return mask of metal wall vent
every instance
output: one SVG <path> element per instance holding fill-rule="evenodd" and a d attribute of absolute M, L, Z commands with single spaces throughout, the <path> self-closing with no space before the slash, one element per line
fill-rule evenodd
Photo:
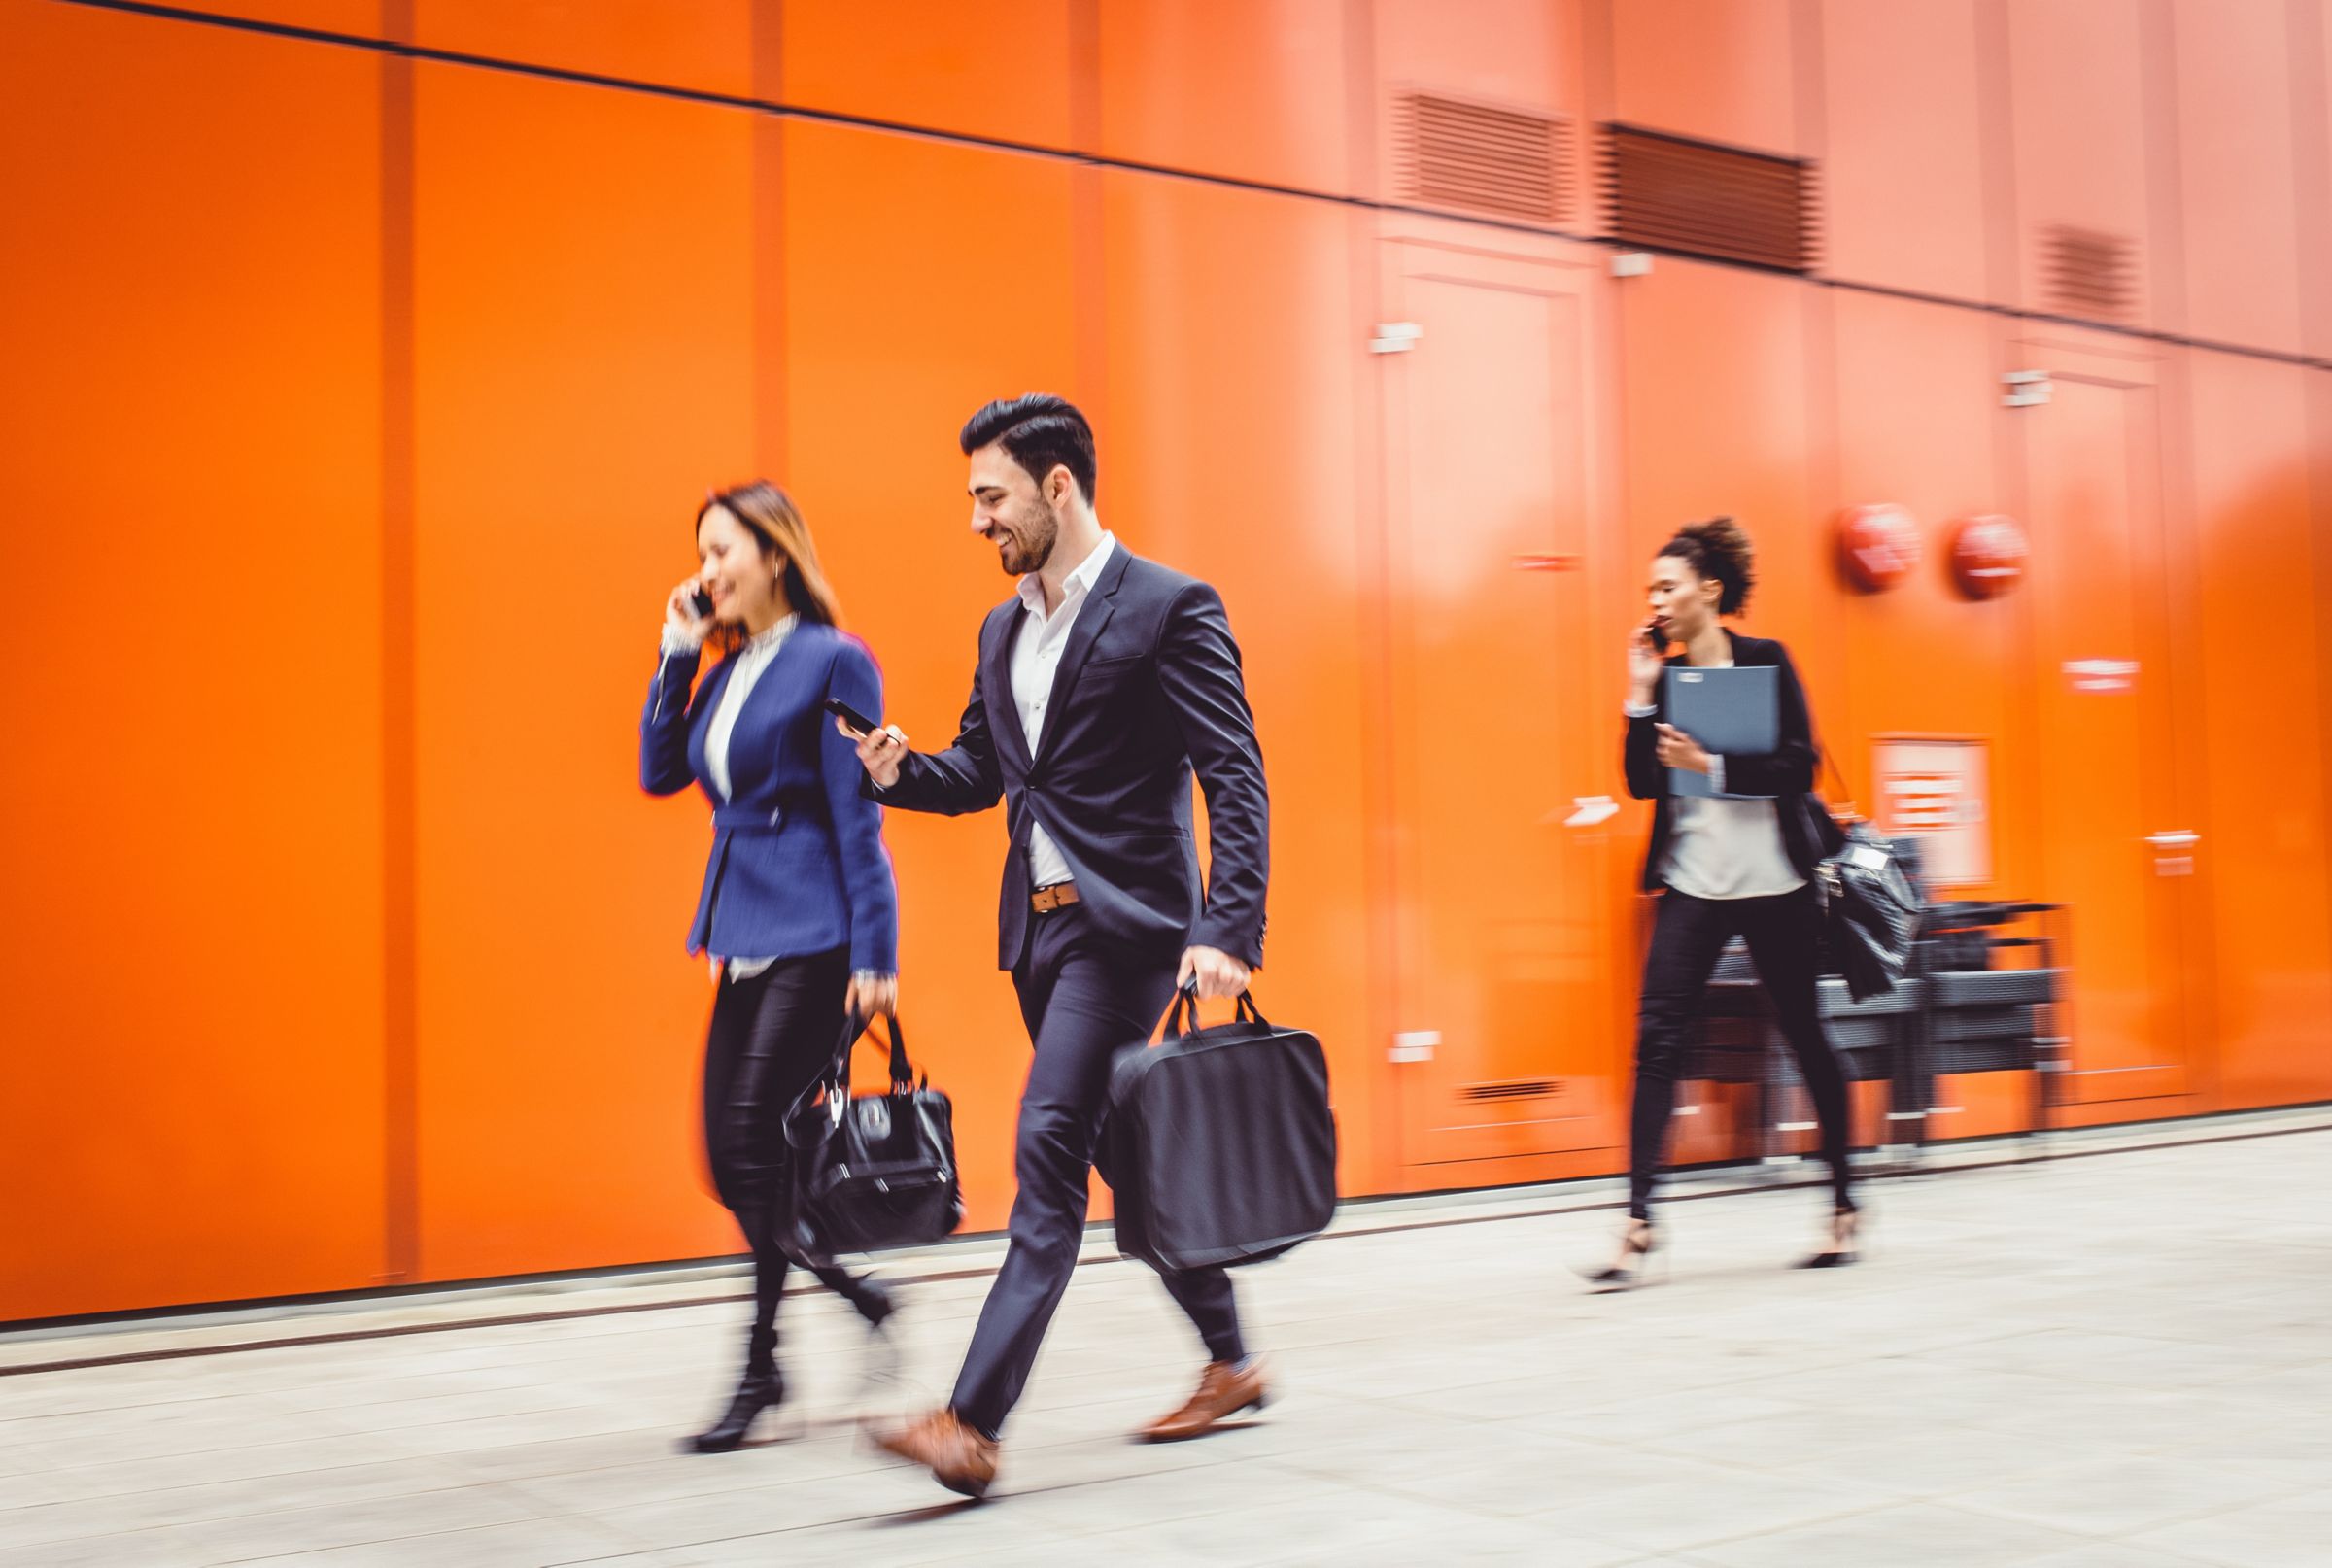
<path fill-rule="evenodd" d="M 1476 1083 L 1462 1086 L 1459 1091 L 1459 1098 L 1466 1101 L 1499 1101 L 1551 1097 L 1560 1093 L 1559 1081 L 1549 1078 L 1526 1078 Z"/>
<path fill-rule="evenodd" d="M 1815 168 L 1809 160 L 1759 153 L 1616 123 L 1606 124 L 1604 178 L 1612 234 L 1623 242 L 1801 272 L 1813 266 L 1818 254 Z"/>
<path fill-rule="evenodd" d="M 2040 236 L 2040 278 L 2051 309 L 2062 314 L 2095 319 L 2125 320 L 2133 311 L 2137 295 L 2137 259 L 2135 244 L 2125 236 L 2060 223 L 2042 228 Z"/>
<path fill-rule="evenodd" d="M 1571 125 L 1561 119 L 1439 94 L 1417 91 L 1402 93 L 1396 102 L 1395 152 L 1403 198 L 1420 204 L 1550 222 L 1565 220 L 1572 204 L 1569 179 Z"/>

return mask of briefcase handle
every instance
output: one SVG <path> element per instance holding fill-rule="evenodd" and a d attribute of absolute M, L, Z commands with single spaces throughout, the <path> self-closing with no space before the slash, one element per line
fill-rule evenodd
<path fill-rule="evenodd" d="M 1190 980 L 1178 988 L 1161 1022 L 1167 1039 L 1191 1034 L 1198 1025 L 1198 1001 L 1195 982 Z M 1243 990 L 1236 1000 L 1236 1018 L 1241 1021 L 1268 1025 L 1268 1021 L 1260 1012 L 1249 990 Z"/>

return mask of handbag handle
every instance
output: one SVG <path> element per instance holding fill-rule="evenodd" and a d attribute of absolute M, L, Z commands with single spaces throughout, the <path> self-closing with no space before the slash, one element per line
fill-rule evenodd
<path fill-rule="evenodd" d="M 1868 820 L 1858 809 L 1845 777 L 1828 747 L 1817 740 L 1817 747 L 1821 763 L 1837 788 L 1837 796 L 1847 808 L 1849 822 L 1860 822 Z M 1821 778 L 1818 772 L 1816 781 L 1818 787 Z"/>
<path fill-rule="evenodd" d="M 1192 1033 L 1198 1021 L 1196 982 L 1185 982 L 1178 988 L 1160 1024 L 1169 1038 Z M 1238 1020 L 1269 1025 L 1247 989 L 1243 989 L 1236 1000 L 1235 1015 Z"/>
<path fill-rule="evenodd" d="M 850 1084 L 850 1064 L 856 1042 L 872 1026 L 872 1018 L 862 1019 L 853 1014 L 845 1019 L 844 1030 L 831 1076 L 839 1088 L 839 1098 L 847 1100 Z M 896 1014 L 886 1015 L 889 1027 L 889 1074 L 893 1094 L 909 1093 L 913 1086 L 912 1069 L 905 1047 L 903 1028 Z"/>
<path fill-rule="evenodd" d="M 857 1040 L 870 1029 L 872 1020 L 849 1014 L 846 1018 L 830 1066 L 796 1096 L 781 1120 L 789 1145 L 805 1149 L 810 1147 L 840 1122 L 850 1097 L 850 1062 Z M 911 1065 L 906 1051 L 902 1026 L 896 1013 L 888 1015 L 891 1092 L 902 1096 L 913 1090 Z M 796 1134 L 806 1131 L 814 1118 L 819 1138 L 805 1143 Z M 813 1099 L 823 1090 L 827 1102 L 823 1115 L 812 1113 Z"/>

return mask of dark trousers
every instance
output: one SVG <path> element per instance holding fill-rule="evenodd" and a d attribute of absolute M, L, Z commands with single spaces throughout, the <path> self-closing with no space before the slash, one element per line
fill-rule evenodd
<path fill-rule="evenodd" d="M 703 1085 L 704 1134 L 716 1192 L 737 1219 L 755 1261 L 755 1309 L 748 1339 L 746 1375 L 767 1374 L 774 1365 L 776 1312 L 789 1266 L 797 1258 L 825 1284 L 872 1316 L 881 1293 L 822 1256 L 809 1253 L 796 1227 L 792 1163 L 781 1124 L 787 1108 L 829 1065 L 843 1026 L 850 969 L 846 948 L 779 962 L 750 978 L 719 980 L 708 1035 Z"/>
<path fill-rule="evenodd" d="M 1742 937 L 1813 1103 L 1820 1131 L 1821 1153 L 1831 1173 L 1836 1208 L 1851 1210 L 1847 1095 L 1844 1078 L 1819 1017 L 1817 992 L 1820 905 L 1811 885 L 1778 897 L 1716 901 L 1697 899 L 1670 889 L 1662 893 L 1639 1002 L 1629 1176 L 1629 1214 L 1646 1219 L 1658 1169 L 1663 1162 L 1679 1072 L 1701 1017 L 1705 988 L 1726 944 L 1735 935 Z"/>
<path fill-rule="evenodd" d="M 974 1427 L 994 1435 L 1020 1396 L 1046 1329 L 1073 1274 L 1087 1212 L 1092 1143 L 1106 1096 L 1111 1060 L 1117 1049 L 1148 1038 L 1171 998 L 1180 951 L 1134 949 L 1096 931 L 1081 904 L 1036 916 L 1024 951 L 1012 973 L 1035 1053 L 1021 1104 L 1015 1150 L 1016 1198 L 1011 1213 L 1007 1255 L 985 1302 L 951 1400 L 953 1410 Z M 1209 1269 L 1162 1276 L 1166 1288 L 1196 1327 L 1213 1361 L 1235 1361 L 1244 1357 L 1232 1284 L 1223 1269 Z"/>

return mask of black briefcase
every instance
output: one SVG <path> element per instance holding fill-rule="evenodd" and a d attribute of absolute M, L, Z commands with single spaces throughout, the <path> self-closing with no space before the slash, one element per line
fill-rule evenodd
<path fill-rule="evenodd" d="M 1115 1230 L 1118 1248 L 1163 1272 L 1251 1263 L 1278 1256 L 1326 1228 L 1335 1209 L 1337 1141 L 1323 1050 L 1315 1036 L 1271 1025 L 1243 994 L 1234 1023 L 1195 1030 L 1195 999 L 1183 990 L 1169 1009 L 1164 1042 L 1127 1047 L 1114 1061 L 1108 1102 L 1096 1147 L 1096 1162 L 1115 1195 Z"/>
<path fill-rule="evenodd" d="M 953 1144 L 951 1106 L 945 1094 L 914 1081 L 899 1020 L 890 1019 L 890 1080 L 886 1090 L 854 1096 L 849 1091 L 851 1051 L 867 1025 L 854 1018 L 848 1021 L 833 1066 L 795 1102 L 786 1118 L 786 1138 L 796 1152 L 795 1195 L 800 1232 L 811 1248 L 825 1252 L 858 1252 L 932 1243 L 953 1232 L 963 1219 L 963 1205 Z"/>

